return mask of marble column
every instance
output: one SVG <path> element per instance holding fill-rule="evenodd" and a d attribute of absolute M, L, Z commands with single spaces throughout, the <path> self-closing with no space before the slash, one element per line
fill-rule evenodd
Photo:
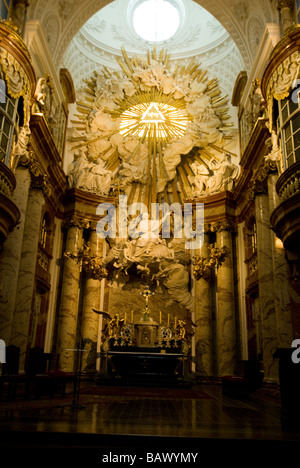
<path fill-rule="evenodd" d="M 229 230 L 221 229 L 217 232 L 217 248 L 225 246 L 230 250 L 224 261 L 217 271 L 217 344 L 218 366 L 218 376 L 235 373 L 236 368 L 236 354 L 237 350 L 236 339 L 236 324 L 235 309 L 234 286 L 233 257 L 232 234 Z"/>
<path fill-rule="evenodd" d="M 285 250 L 281 241 L 276 237 L 275 233 L 271 231 L 272 252 L 273 266 L 274 295 L 277 329 L 278 348 L 286 348 L 290 347 L 293 339 L 292 329 L 291 306 L 289 291 L 289 267 L 285 257 Z M 278 178 L 278 174 L 270 174 L 268 178 L 269 209 L 271 214 L 280 203 L 276 190 L 276 182 Z"/>
<path fill-rule="evenodd" d="M 74 362 L 77 362 L 77 356 L 75 361 L 76 337 L 77 321 L 78 315 L 79 293 L 81 269 L 80 264 L 76 258 L 64 257 L 63 276 L 62 282 L 61 297 L 57 343 L 57 351 L 60 355 L 59 363 L 61 370 L 68 372 L 74 372 Z M 72 225 L 68 230 L 65 251 L 67 253 L 76 254 L 82 246 L 82 237 L 83 235 L 82 228 Z"/>
<path fill-rule="evenodd" d="M 293 9 L 295 4 L 295 0 L 278 0 L 278 9 L 280 10 L 281 14 L 281 18 L 282 34 L 283 34 L 290 28 L 294 25 L 294 20 Z"/>
<path fill-rule="evenodd" d="M 33 304 L 36 286 L 35 284 L 36 280 L 35 276 L 38 250 L 38 244 L 40 236 L 41 221 L 44 202 L 44 197 L 43 192 L 39 189 L 30 189 L 28 198 L 23 238 L 22 251 L 20 262 L 17 289 L 11 339 L 11 344 L 20 347 L 20 372 L 24 369 L 26 353 L 28 344 L 29 323 L 34 303 Z"/>
<path fill-rule="evenodd" d="M 0 336 L 8 346 L 10 344 L 11 334 L 17 289 L 19 267 L 22 249 L 22 245 L 25 222 L 27 202 L 30 184 L 30 174 L 28 169 L 21 168 L 16 170 L 15 174 L 16 180 L 16 188 L 13 194 L 12 199 L 20 211 L 20 221 L 18 225 L 10 234 L 4 244 L 2 253 L 0 259 L 0 285 L 1 289 L 0 300 Z"/>
<path fill-rule="evenodd" d="M 91 276 L 87 276 L 85 284 L 83 305 L 82 322 L 82 327 L 81 329 L 82 337 L 85 342 L 85 352 L 83 355 L 83 364 L 82 368 L 84 372 L 96 372 L 96 357 L 99 323 L 99 316 L 93 310 L 93 308 L 100 310 L 101 280 L 95 279 Z M 92 254 L 102 257 L 103 247 L 103 239 L 100 239 L 95 231 L 91 231 L 89 242 L 91 255 Z"/>
<path fill-rule="evenodd" d="M 272 381 L 278 379 L 277 361 L 272 356 L 278 347 L 276 323 L 276 316 L 274 296 L 273 261 L 272 256 L 272 233 L 270 229 L 270 215 L 268 194 L 258 194 L 255 199 L 255 214 L 257 230 L 257 247 L 258 269 L 259 303 L 261 322 L 262 350 L 263 356 L 264 377 L 265 381 Z"/>
<path fill-rule="evenodd" d="M 213 354 L 212 331 L 212 321 L 211 298 L 211 282 L 210 278 L 206 279 L 202 278 L 197 281 L 195 279 L 195 318 L 197 327 L 195 329 L 196 352 L 196 356 L 195 360 L 196 364 L 196 376 L 213 376 Z M 210 253 L 208 248 L 209 242 L 209 237 L 206 233 L 204 236 L 204 243 L 198 254 L 202 257 L 206 258 L 207 263 L 208 262 Z"/>

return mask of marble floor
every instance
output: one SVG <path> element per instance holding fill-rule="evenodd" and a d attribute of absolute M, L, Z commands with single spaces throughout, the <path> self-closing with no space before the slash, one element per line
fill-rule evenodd
<path fill-rule="evenodd" d="M 217 457 L 222 455 L 231 456 L 238 450 L 243 452 L 247 459 L 255 461 L 259 451 L 276 459 L 279 454 L 286 456 L 298 451 L 300 446 L 300 432 L 296 426 L 288 427 L 282 423 L 280 395 L 259 390 L 244 400 L 223 396 L 220 385 L 201 385 L 188 389 L 171 389 L 159 388 L 155 389 L 100 387 L 92 388 L 87 384 L 82 387 L 77 406 L 73 404 L 73 396 L 70 392 L 64 399 L 60 398 L 24 401 L 18 397 L 12 402 L 7 402 L 3 396 L 0 402 L 0 451 L 8 450 L 11 457 L 24 456 L 24 451 L 45 450 L 48 456 L 55 456 L 57 450 L 68 449 L 73 456 L 75 450 L 77 462 L 78 453 L 76 449 L 89 449 L 89 456 L 108 465 L 107 454 L 113 455 L 134 453 L 140 455 L 135 462 L 135 466 L 140 461 L 145 463 L 146 452 L 195 453 Z M 148 463 L 163 462 L 159 459 L 149 458 Z M 183 458 L 184 464 L 195 462 Z M 112 466 L 121 460 L 111 460 Z"/>

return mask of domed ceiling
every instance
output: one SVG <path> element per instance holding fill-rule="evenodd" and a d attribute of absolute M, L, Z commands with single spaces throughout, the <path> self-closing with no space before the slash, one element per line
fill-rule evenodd
<path fill-rule="evenodd" d="M 64 66 L 69 69 L 74 81 L 75 89 L 79 89 L 82 85 L 82 80 L 89 77 L 100 66 L 106 66 L 110 69 L 118 69 L 117 57 L 122 57 L 121 49 L 125 48 L 128 55 L 145 55 L 153 46 L 153 42 L 140 37 L 134 29 L 133 18 L 135 9 L 140 6 L 142 0 L 115 0 L 92 16 L 74 37 L 69 46 L 64 56 Z M 242 58 L 234 42 L 222 25 L 207 11 L 198 4 L 190 0 L 174 0 L 170 2 L 179 14 L 179 26 L 174 35 L 168 39 L 156 43 L 158 50 L 167 49 L 170 56 L 170 62 L 189 64 L 192 57 L 206 69 L 211 78 L 219 78 L 219 83 L 223 92 L 231 98 L 233 88 L 237 75 L 244 67 Z M 163 21 L 168 25 L 169 17 Z M 161 0 L 157 2 L 168 3 Z"/>
<path fill-rule="evenodd" d="M 216 160 L 230 168 L 230 180 L 237 176 L 232 174 L 238 162 L 237 109 L 230 105 L 233 87 L 240 71 L 244 69 L 243 61 L 235 43 L 220 23 L 203 8 L 191 0 L 150 0 L 153 4 L 169 4 L 178 15 L 178 25 L 170 32 L 170 13 L 164 12 L 163 33 L 169 33 L 169 39 L 157 40 L 158 22 L 154 22 L 152 27 L 157 29 L 152 37 L 150 15 L 145 14 L 147 20 L 140 33 L 150 39 L 142 38 L 134 22 L 134 14 L 137 9 L 146 5 L 149 0 L 115 0 L 91 17 L 74 37 L 65 54 L 63 64 L 71 73 L 77 94 L 77 107 L 70 119 L 71 125 L 69 137 L 68 172 L 70 185 L 92 191 L 94 178 L 82 183 L 79 167 L 83 165 L 88 173 L 107 171 L 107 193 L 111 193 L 112 187 L 124 185 L 123 189 L 130 199 L 146 199 L 153 202 L 157 195 L 159 199 L 182 200 L 194 193 L 203 196 L 216 192 L 210 185 L 217 173 Z M 155 187 L 154 199 L 143 192 L 151 184 Z M 225 150 L 233 157 L 232 162 L 220 160 Z M 177 130 L 179 121 L 184 124 L 184 128 L 172 134 L 173 127 Z M 197 193 L 194 177 L 201 182 Z M 148 102 L 155 104 L 155 108 L 149 107 Z M 144 154 L 145 158 L 144 166 L 141 159 Z M 132 128 L 137 129 L 135 133 L 130 132 Z M 135 175 L 138 170 L 143 173 Z"/>

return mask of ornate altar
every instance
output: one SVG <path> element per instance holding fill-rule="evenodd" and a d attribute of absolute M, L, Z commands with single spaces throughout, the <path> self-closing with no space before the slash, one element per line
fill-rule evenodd
<path fill-rule="evenodd" d="M 102 346 L 102 360 L 103 364 L 100 379 L 111 379 L 115 382 L 133 382 L 137 384 L 147 383 L 147 385 L 164 383 L 168 385 L 182 383 L 186 374 L 186 367 L 190 357 L 190 348 L 185 338 L 185 328 L 182 319 L 171 325 L 153 320 L 148 307 L 148 299 L 153 293 L 146 287 L 142 293 L 146 300 L 146 304 L 141 317 L 137 322 L 131 320 L 125 324 L 125 319 L 121 319 L 117 316 L 111 317 L 106 314 L 108 320 L 104 330 L 104 338 Z"/>

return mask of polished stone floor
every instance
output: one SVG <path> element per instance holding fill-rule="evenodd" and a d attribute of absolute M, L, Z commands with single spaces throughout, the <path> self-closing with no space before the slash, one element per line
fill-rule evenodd
<path fill-rule="evenodd" d="M 27 449 L 34 450 L 46 450 L 49 456 L 62 448 L 71 450 L 74 456 L 74 448 L 91 449 L 98 461 L 107 454 L 140 453 L 141 462 L 145 463 L 146 452 L 195 452 L 203 454 L 214 453 L 216 458 L 225 452 L 229 455 L 238 449 L 244 451 L 248 459 L 256 457 L 259 450 L 263 447 L 263 452 L 273 456 L 291 454 L 300 447 L 300 433 L 295 425 L 290 427 L 282 422 L 280 395 L 260 390 L 244 399 L 231 398 L 222 394 L 221 385 L 201 385 L 188 389 L 158 389 L 95 387 L 85 384 L 75 405 L 71 392 L 64 398 L 49 399 L 42 397 L 38 400 L 23 401 L 18 395 L 13 402 L 7 401 L 2 397 L 0 404 L 0 448 L 9 450 L 13 458 Z M 111 460 L 112 466 L 120 460 Z M 162 462 L 158 457 L 156 463 Z M 105 460 L 105 466 L 109 463 Z"/>

